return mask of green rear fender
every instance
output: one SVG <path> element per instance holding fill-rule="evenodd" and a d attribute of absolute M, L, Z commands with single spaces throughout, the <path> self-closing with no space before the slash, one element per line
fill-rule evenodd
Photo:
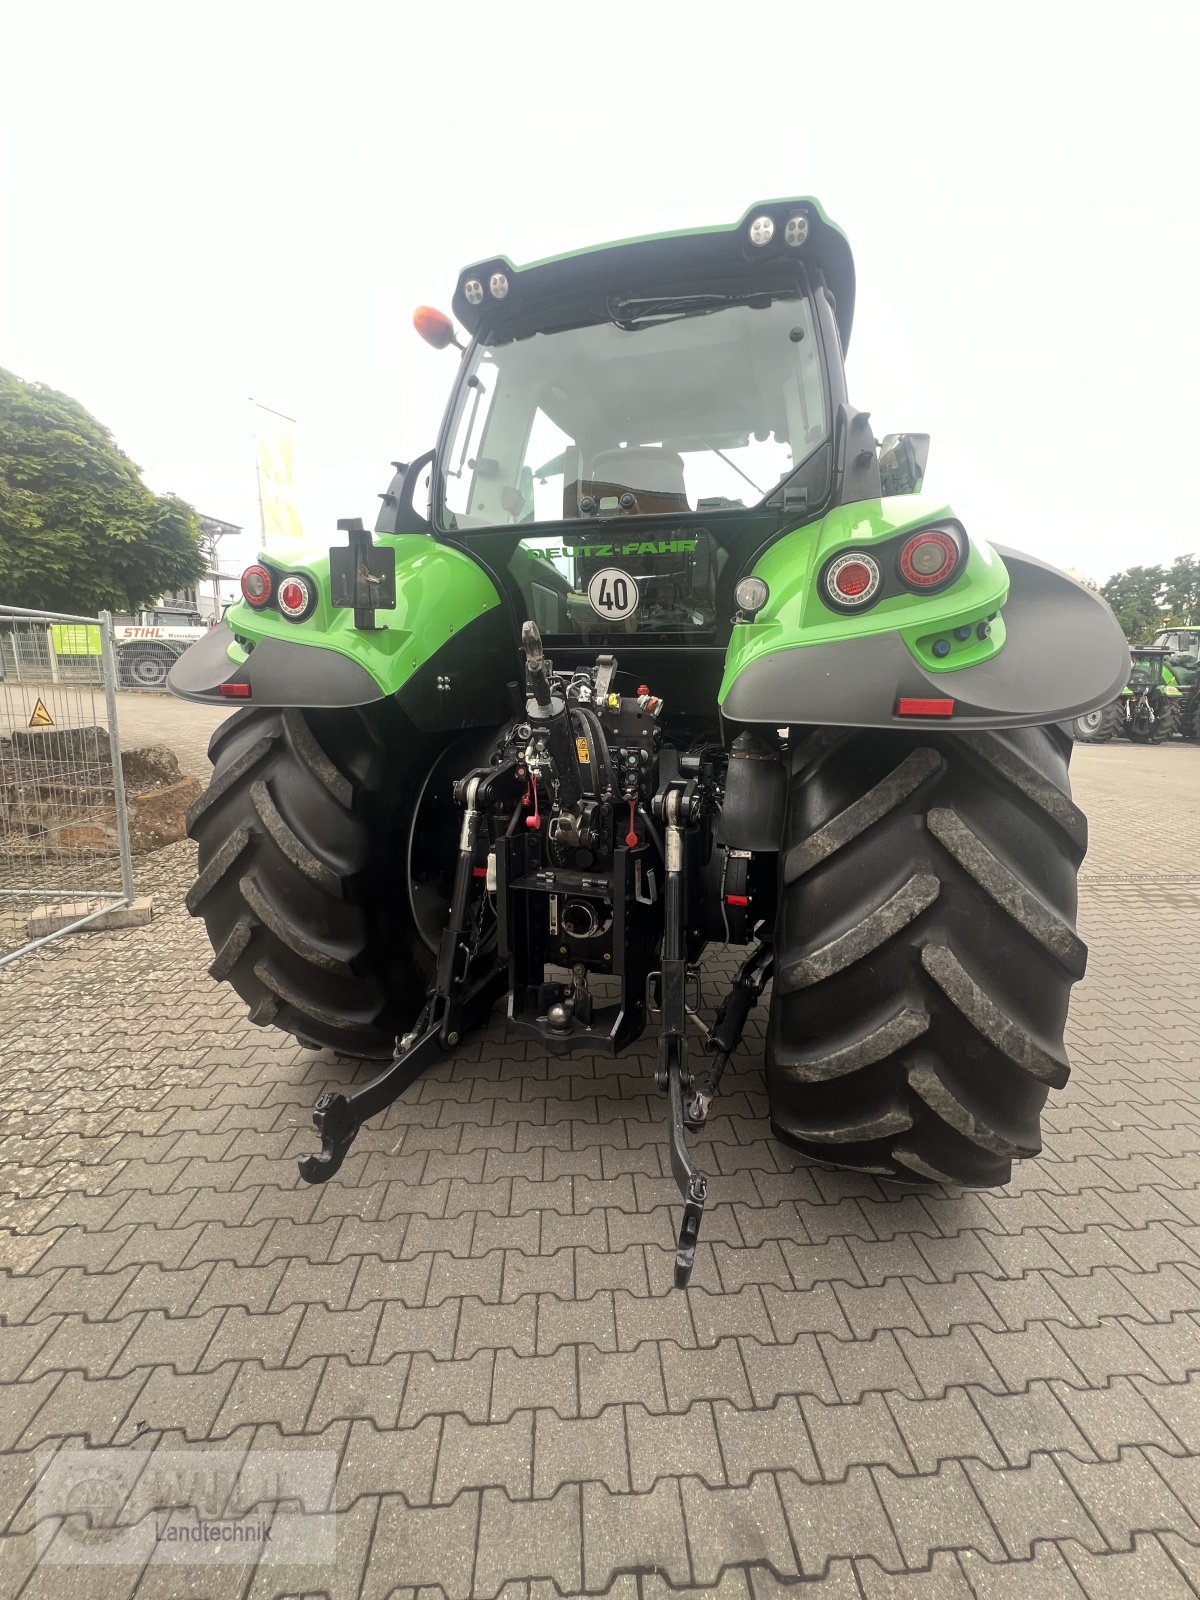
<path fill-rule="evenodd" d="M 499 590 L 482 567 L 463 552 L 423 535 L 376 536 L 376 544 L 396 551 L 396 599 L 393 608 L 377 610 L 374 630 L 356 629 L 353 611 L 330 604 L 329 551 L 309 547 L 264 552 L 262 559 L 276 571 L 298 573 L 310 581 L 318 598 L 311 615 L 299 622 L 289 621 L 272 606 L 260 611 L 240 601 L 228 608 L 224 623 L 182 656 L 169 676 L 170 688 L 181 697 L 204 701 L 248 699 L 259 705 L 308 707 L 363 704 L 398 694 L 423 708 L 417 714 L 420 725 L 465 726 L 483 673 L 483 659 L 505 625 Z M 492 681 L 499 677 L 494 660 L 489 668 Z"/>
<path fill-rule="evenodd" d="M 849 504 L 769 545 L 751 570 L 767 582 L 771 598 L 754 619 L 734 626 L 719 696 L 722 713 L 730 722 L 885 727 L 899 725 L 901 701 L 938 703 L 929 716 L 904 714 L 903 724 L 973 727 L 1017 726 L 1064 720 L 1111 701 L 1128 678 L 1128 648 L 1107 603 L 1086 587 L 1033 557 L 971 538 L 967 560 L 955 581 L 935 594 L 913 593 L 898 582 L 895 562 L 908 534 L 929 526 L 961 525 L 948 505 L 931 497 L 902 496 Z M 819 579 L 828 559 L 848 549 L 871 552 L 882 571 L 881 597 L 859 613 L 837 611 L 824 602 Z"/>

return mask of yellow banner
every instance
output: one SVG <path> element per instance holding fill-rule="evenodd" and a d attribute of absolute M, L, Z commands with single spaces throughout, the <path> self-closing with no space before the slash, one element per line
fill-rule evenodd
<path fill-rule="evenodd" d="M 305 534 L 294 498 L 294 473 L 295 427 L 291 419 L 256 405 L 256 441 L 258 482 L 264 542 L 302 539 Z"/>

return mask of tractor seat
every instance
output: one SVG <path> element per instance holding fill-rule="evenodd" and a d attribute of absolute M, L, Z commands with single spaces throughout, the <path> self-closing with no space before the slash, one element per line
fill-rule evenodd
<path fill-rule="evenodd" d="M 690 510 L 685 486 L 683 459 L 677 452 L 655 446 L 640 446 L 599 452 L 592 460 L 590 476 L 580 487 L 581 494 L 589 494 L 602 501 L 613 498 L 629 489 L 637 499 L 636 512 L 686 512 Z"/>

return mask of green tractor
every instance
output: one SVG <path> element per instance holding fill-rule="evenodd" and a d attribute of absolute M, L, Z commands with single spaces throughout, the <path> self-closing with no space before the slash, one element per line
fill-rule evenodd
<path fill-rule="evenodd" d="M 687 1283 L 708 1188 L 689 1151 L 752 1009 L 771 983 L 764 1066 L 774 1134 L 805 1157 L 911 1183 L 995 1186 L 1040 1145 L 1040 1107 L 1069 1072 L 1062 1039 L 1070 989 L 1086 962 L 1074 915 L 1087 823 L 1069 796 L 1070 720 L 1111 701 L 1128 679 L 1129 651 L 1105 602 L 1035 557 L 982 542 L 942 499 L 921 496 L 928 436 L 876 437 L 845 389 L 856 280 L 848 241 L 811 198 L 756 204 L 737 224 L 622 242 L 518 267 L 502 256 L 476 261 L 460 274 L 451 318 L 422 307 L 414 321 L 430 344 L 461 350 L 436 447 L 396 470 L 372 534 L 352 519 L 334 548 L 271 548 L 242 576 L 242 601 L 172 669 L 171 688 L 186 699 L 241 708 L 212 737 L 213 781 L 190 815 L 200 872 L 187 900 L 213 943 L 212 975 L 233 985 L 254 1020 L 309 1045 L 386 1064 L 355 1092 L 322 1094 L 314 1113 L 321 1149 L 299 1163 L 306 1182 L 333 1176 L 360 1129 L 506 1001 L 508 1024 L 550 1057 L 617 1054 L 652 1029 L 671 1166 L 683 1203 L 675 1281 Z M 706 946 L 743 952 L 697 1065 L 689 1049 Z"/>
<path fill-rule="evenodd" d="M 1136 743 L 1162 744 L 1179 732 L 1190 739 L 1200 737 L 1200 675 L 1197 671 L 1197 652 L 1200 648 L 1200 631 L 1176 629 L 1161 632 L 1152 644 L 1132 648 L 1130 678 L 1120 695 L 1107 705 L 1096 708 L 1072 720 L 1072 733 L 1079 743 L 1105 743 L 1120 735 Z"/>
<path fill-rule="evenodd" d="M 1163 744 L 1181 730 L 1181 707 L 1184 695 L 1171 664 L 1171 649 L 1152 646 L 1139 646 L 1132 649 L 1130 678 L 1118 701 L 1122 717 L 1120 732 L 1130 741 L 1138 743 Z"/>
<path fill-rule="evenodd" d="M 1168 666 L 1180 690 L 1180 697 L 1177 703 L 1179 712 L 1179 731 L 1185 739 L 1200 740 L 1200 626 L 1188 624 L 1161 631 L 1152 643 L 1169 651 Z"/>

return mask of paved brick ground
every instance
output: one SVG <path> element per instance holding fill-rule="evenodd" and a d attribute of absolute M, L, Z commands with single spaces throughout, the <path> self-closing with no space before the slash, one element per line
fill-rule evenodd
<path fill-rule="evenodd" d="M 659 1100 L 649 1092 L 649 1055 L 553 1066 L 495 1025 L 362 1136 L 337 1183 L 302 1189 L 293 1171 L 316 1092 L 348 1071 L 247 1025 L 233 996 L 206 980 L 204 934 L 180 909 L 191 848 L 164 851 L 142 868 L 159 910 L 153 929 L 75 939 L 0 973 L 4 1033 L 0 1461 L 0 1580 L 4 1594 L 59 1595 L 78 1582 L 98 1597 L 426 1595 L 541 1600 L 583 1592 L 652 1600 L 680 1591 L 767 1600 L 789 1586 L 835 1600 L 1188 1596 L 1200 1590 L 1200 967 L 1200 749 L 1081 749 L 1076 789 L 1094 824 L 1081 908 L 1092 961 L 1072 1014 L 1073 1078 L 1046 1113 L 1046 1149 L 1002 1194 L 912 1193 L 803 1165 L 770 1141 L 752 1040 L 700 1146 L 714 1195 L 690 1292 L 666 1293 L 675 1191 L 665 1172 Z M 215 1555 L 207 1566 L 172 1565 L 162 1544 L 146 1566 L 71 1569 L 35 1559 L 37 1452 L 112 1443 L 154 1464 L 161 1451 L 285 1448 L 337 1453 L 336 1492 L 308 1513 L 337 1512 L 337 1566 L 301 1571 Z M 62 1551 L 84 1524 L 78 1513 L 41 1525 Z"/>

